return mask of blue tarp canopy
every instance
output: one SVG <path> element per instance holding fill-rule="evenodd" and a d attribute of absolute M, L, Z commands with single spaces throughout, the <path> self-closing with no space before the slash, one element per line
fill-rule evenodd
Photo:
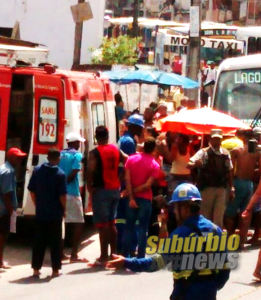
<path fill-rule="evenodd" d="M 118 71 L 111 71 L 103 72 L 104 76 L 108 76 L 109 80 L 115 83 L 124 84 L 134 83 L 145 84 L 165 85 L 170 86 L 182 86 L 186 89 L 191 89 L 198 88 L 199 86 L 198 82 L 195 81 L 183 76 L 173 73 L 169 73 L 162 71 L 138 70 L 133 71 L 127 70 L 122 70 Z"/>

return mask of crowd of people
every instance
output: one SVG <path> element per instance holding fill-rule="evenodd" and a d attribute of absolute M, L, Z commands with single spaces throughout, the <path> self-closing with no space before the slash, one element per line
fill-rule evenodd
<path fill-rule="evenodd" d="M 172 232 L 183 223 L 179 212 L 167 204 L 172 201 L 176 190 L 183 184 L 195 184 L 200 192 L 200 213 L 230 235 L 239 232 L 241 239 L 241 250 L 247 242 L 255 245 L 259 244 L 261 221 L 261 184 L 259 184 L 260 154 L 249 146 L 261 142 L 261 127 L 250 130 L 238 130 L 235 137 L 224 136 L 221 129 L 212 129 L 210 133 L 201 138 L 174 132 L 156 132 L 156 122 L 168 115 L 165 105 L 156 106 L 153 102 L 145 111 L 143 116 L 135 111 L 131 113 L 125 112 L 120 95 L 116 95 L 116 111 L 119 124 L 119 137 L 118 146 L 109 143 L 109 130 L 104 126 L 97 126 L 95 133 L 97 147 L 88 154 L 86 178 L 88 191 L 92 201 L 93 221 L 99 232 L 101 254 L 91 266 L 106 266 L 110 260 L 119 259 L 113 254 L 120 254 L 127 258 L 135 257 L 145 259 L 148 234 L 159 236 L 161 231 L 159 217 L 164 215 L 168 232 Z M 33 276 L 39 276 L 43 261 L 46 247 L 50 243 L 53 276 L 59 276 L 63 258 L 74 262 L 87 262 L 86 258 L 81 260 L 77 255 L 83 229 L 84 219 L 83 206 L 79 186 L 78 174 L 81 169 L 82 154 L 79 152 L 80 144 L 85 141 L 79 134 L 71 132 L 66 138 L 69 147 L 61 151 L 51 148 L 48 153 L 47 162 L 35 168 L 28 186 L 36 211 L 36 231 L 32 257 Z M 3 259 L 3 250 L 10 227 L 10 219 L 17 206 L 15 180 L 15 168 L 27 154 L 13 147 L 7 153 L 6 163 L 0 167 L 0 268 L 8 268 Z M 73 243 L 70 257 L 64 255 L 62 227 L 63 221 L 73 224 Z M 261 251 L 254 276 L 261 281 Z M 254 220 L 255 232 L 251 240 L 247 239 L 252 216 Z"/>
<path fill-rule="evenodd" d="M 217 72 L 216 63 L 211 60 L 206 61 L 204 58 L 200 62 L 200 71 L 201 93 L 201 107 L 208 106 L 209 97 L 212 98 L 214 90 L 214 86 L 217 79 Z M 163 71 L 180 75 L 183 75 L 182 67 L 183 63 L 180 55 L 176 55 L 174 58 L 172 63 L 170 63 L 170 60 L 166 58 L 164 60 L 163 67 Z M 182 99 L 184 103 L 189 99 L 184 94 L 184 88 L 173 89 L 173 94 L 174 110 L 176 110 L 181 104 Z"/>
<path fill-rule="evenodd" d="M 126 121 L 125 132 L 119 141 L 120 149 L 129 155 L 133 155 L 135 144 L 137 150 L 143 152 L 149 137 L 155 139 L 155 148 L 153 152 L 154 159 L 160 166 L 158 177 L 148 183 L 153 192 L 152 201 L 152 212 L 148 211 L 151 215 L 151 222 L 148 228 L 150 233 L 156 230 L 151 230 L 150 225 L 159 226 L 154 214 L 159 214 L 161 210 L 153 209 L 157 205 L 157 196 L 161 195 L 169 201 L 176 187 L 183 183 L 193 183 L 199 188 L 202 197 L 201 212 L 204 216 L 226 231 L 229 237 L 237 232 L 241 238 L 240 248 L 244 250 L 245 244 L 260 245 L 261 221 L 261 197 L 255 196 L 255 205 L 251 199 L 255 191 L 260 192 L 258 185 L 260 177 L 260 153 L 249 148 L 249 143 L 260 143 L 261 129 L 257 127 L 252 130 L 239 129 L 234 137 L 224 136 L 222 130 L 214 129 L 202 138 L 171 132 L 163 133 L 155 131 L 155 122 L 166 116 L 166 111 L 159 113 L 159 106 L 153 111 L 153 107 L 148 107 L 144 113 L 144 124 L 141 120 L 137 123 L 138 115 L 130 116 Z M 179 224 L 177 216 L 168 210 L 168 229 L 171 233 Z M 124 142 L 128 135 L 129 144 L 132 138 L 132 152 L 127 152 Z M 260 260 L 254 277 L 261 279 L 260 270 L 261 264 Z M 252 220 L 254 227 L 254 235 L 249 239 L 252 234 L 249 229 Z M 132 131 L 133 121 L 136 130 Z M 159 228 L 155 231 L 159 234 Z M 132 172 L 137 174 L 136 170 Z"/>

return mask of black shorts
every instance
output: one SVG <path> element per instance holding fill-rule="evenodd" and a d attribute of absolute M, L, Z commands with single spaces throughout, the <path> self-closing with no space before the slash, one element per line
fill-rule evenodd
<path fill-rule="evenodd" d="M 0 218 L 0 234 L 4 235 L 8 235 L 10 232 L 10 216 L 11 215 L 7 214 L 1 217 Z"/>

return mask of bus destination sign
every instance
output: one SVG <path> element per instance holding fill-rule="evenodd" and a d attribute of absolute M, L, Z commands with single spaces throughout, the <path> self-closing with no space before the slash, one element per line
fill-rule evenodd
<path fill-rule="evenodd" d="M 236 36 L 237 30 L 235 29 L 204 29 L 200 32 L 202 32 L 202 36 Z"/>
<path fill-rule="evenodd" d="M 257 83 L 261 83 L 261 72 L 259 71 L 254 71 L 250 72 L 235 72 L 234 77 L 234 83 L 237 84 L 249 84 L 253 83 L 253 84 Z"/>

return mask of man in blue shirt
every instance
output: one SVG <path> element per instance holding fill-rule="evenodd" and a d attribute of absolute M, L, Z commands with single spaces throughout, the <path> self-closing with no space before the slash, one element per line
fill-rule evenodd
<path fill-rule="evenodd" d="M 143 131 L 144 127 L 144 122 L 143 117 L 137 114 L 133 114 L 135 115 L 131 115 L 128 119 L 127 124 L 128 129 L 124 134 L 119 140 L 119 144 L 120 148 L 124 153 L 128 155 L 132 155 L 136 153 L 136 147 L 137 143 L 135 139 L 140 139 L 142 136 Z"/>
<path fill-rule="evenodd" d="M 22 158 L 26 156 L 26 153 L 24 153 L 20 150 L 16 148 L 11 148 L 7 153 L 7 159 L 5 163 L 0 168 L 0 268 L 4 269 L 9 268 L 6 264 L 4 264 L 3 258 L 4 246 L 8 235 L 10 231 L 10 220 L 13 213 L 17 209 L 18 203 L 17 204 L 16 189 L 15 168 L 22 162 Z"/>
<path fill-rule="evenodd" d="M 136 153 L 136 149 L 137 143 L 135 139 L 141 138 L 143 132 L 144 126 L 144 122 L 143 117 L 137 114 L 129 116 L 127 124 L 128 129 L 120 139 L 118 143 L 120 150 L 129 156 Z M 117 209 L 116 224 L 117 229 L 118 233 L 118 241 L 117 243 L 118 253 L 122 253 L 123 249 L 123 238 L 126 225 L 126 211 L 129 200 L 128 196 L 120 199 L 119 204 Z M 133 236 L 133 249 L 132 254 L 134 254 L 136 248 L 137 242 L 137 236 Z M 122 191 L 126 189 L 124 178 L 121 183 L 121 189 Z M 121 173 L 123 173 L 123 168 L 121 168 Z"/>
<path fill-rule="evenodd" d="M 172 300 L 216 300 L 217 291 L 222 289 L 229 277 L 230 270 L 226 269 L 226 260 L 223 261 L 222 267 L 212 269 L 213 266 L 208 269 L 208 264 L 202 268 L 200 262 L 197 270 L 195 261 L 191 268 L 187 262 L 185 265 L 186 269 L 182 269 L 183 262 L 182 261 L 183 255 L 189 253 L 194 258 L 202 256 L 208 260 L 208 255 L 212 254 L 210 252 L 206 253 L 206 245 L 210 234 L 218 239 L 218 250 L 212 250 L 213 255 L 222 253 L 220 246 L 222 234 L 222 230 L 217 226 L 199 214 L 201 200 L 201 196 L 197 188 L 190 184 L 184 184 L 178 185 L 173 194 L 171 203 L 175 203 L 175 210 L 179 217 L 184 223 L 173 232 L 168 240 L 165 240 L 162 251 L 158 254 L 148 258 L 135 258 L 131 259 L 120 256 L 114 256 L 114 260 L 108 263 L 108 268 L 126 268 L 136 272 L 151 272 L 156 271 L 164 267 L 171 261 L 174 281 L 174 288 L 170 298 Z M 195 235 L 195 245 L 192 241 L 186 242 L 186 238 L 190 238 Z M 194 251 L 192 248 L 192 253 L 186 248 L 194 244 Z M 203 241 L 200 248 L 199 238 L 202 237 Z M 175 249 L 180 248 L 179 250 L 173 252 L 173 245 Z M 206 241 L 204 243 L 204 237 L 207 237 Z M 177 241 L 173 243 L 172 239 Z M 226 254 L 226 250 L 222 251 Z"/>
<path fill-rule="evenodd" d="M 85 142 L 85 139 L 80 136 L 80 134 L 72 132 L 67 135 L 66 139 L 68 146 L 68 148 L 61 151 L 61 157 L 60 161 L 59 166 L 64 172 L 66 176 L 67 180 L 67 197 L 66 212 L 65 223 L 73 224 L 73 241 L 70 262 L 87 262 L 87 260 L 82 259 L 78 258 L 78 247 L 80 243 L 81 236 L 83 231 L 84 219 L 83 205 L 79 185 L 79 173 L 81 169 L 81 164 L 83 157 L 82 153 L 79 152 L 80 144 L 81 142 Z"/>
<path fill-rule="evenodd" d="M 124 103 L 122 99 L 122 97 L 119 92 L 117 92 L 114 97 L 116 104 L 116 114 L 117 120 L 118 122 L 122 120 L 126 113 L 126 111 L 124 109 Z"/>
<path fill-rule="evenodd" d="M 28 187 L 34 204 L 36 208 L 36 235 L 32 258 L 32 267 L 34 271 L 34 276 L 39 276 L 42 266 L 47 245 L 50 244 L 51 248 L 51 257 L 53 273 L 52 276 L 59 276 L 59 271 L 61 268 L 62 244 L 62 219 L 65 214 L 66 204 L 66 196 L 67 190 L 66 177 L 63 171 L 58 166 L 60 159 L 60 151 L 52 148 L 48 152 L 48 163 L 45 163 L 40 166 L 36 167 L 30 180 Z"/>

